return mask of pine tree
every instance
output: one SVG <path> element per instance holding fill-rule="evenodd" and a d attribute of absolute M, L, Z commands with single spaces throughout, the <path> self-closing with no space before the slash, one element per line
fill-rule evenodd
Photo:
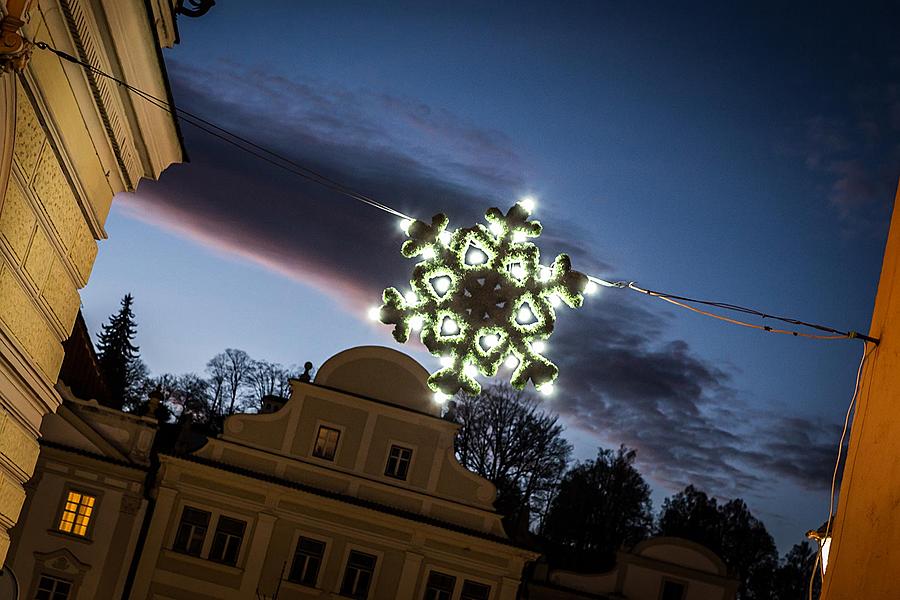
<path fill-rule="evenodd" d="M 132 404 L 135 399 L 131 398 L 134 390 L 140 386 L 140 382 L 136 382 L 135 377 L 144 377 L 146 369 L 141 369 L 142 362 L 139 356 L 139 347 L 133 344 L 137 326 L 132 309 L 133 297 L 127 293 L 121 301 L 121 307 L 118 313 L 110 316 L 108 323 L 102 326 L 102 331 L 99 335 L 98 350 L 99 365 L 110 393 L 109 404 L 121 409 L 125 403 Z"/>

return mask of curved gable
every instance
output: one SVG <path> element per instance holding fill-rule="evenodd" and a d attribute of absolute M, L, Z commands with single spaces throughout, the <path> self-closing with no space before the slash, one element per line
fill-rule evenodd
<path fill-rule="evenodd" d="M 440 416 L 440 406 L 433 401 L 433 395 L 427 385 L 428 372 L 416 361 L 405 354 L 389 348 L 376 346 L 363 346 L 346 350 L 337 354 L 326 361 L 319 370 L 315 378 L 316 384 L 391 403 L 435 416 Z"/>

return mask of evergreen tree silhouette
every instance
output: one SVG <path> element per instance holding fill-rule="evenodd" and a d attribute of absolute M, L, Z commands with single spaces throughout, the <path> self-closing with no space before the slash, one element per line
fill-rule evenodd
<path fill-rule="evenodd" d="M 130 293 L 125 295 L 121 302 L 121 309 L 115 314 L 111 315 L 107 324 L 102 325 L 102 331 L 98 337 L 98 353 L 99 365 L 110 393 L 109 404 L 120 409 L 129 400 L 136 383 L 133 378 L 143 371 L 138 365 L 142 365 L 139 355 L 139 347 L 133 344 L 137 326 L 132 308 L 133 298 Z"/>

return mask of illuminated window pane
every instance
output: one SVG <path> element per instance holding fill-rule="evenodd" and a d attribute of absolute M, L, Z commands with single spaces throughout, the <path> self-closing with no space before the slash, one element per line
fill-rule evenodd
<path fill-rule="evenodd" d="M 324 426 L 320 426 L 318 432 L 316 441 L 313 452 L 313 456 L 329 460 L 334 460 L 337 446 L 340 434 L 339 430 Z"/>
<path fill-rule="evenodd" d="M 80 536 L 86 536 L 96 498 L 92 496 L 73 491 L 68 491 L 66 499 L 58 526 L 58 530 L 67 533 L 71 533 Z"/>

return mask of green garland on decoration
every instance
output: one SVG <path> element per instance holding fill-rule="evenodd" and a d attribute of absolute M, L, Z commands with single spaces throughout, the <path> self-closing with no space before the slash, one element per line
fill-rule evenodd
<path fill-rule="evenodd" d="M 404 223 L 409 239 L 402 244 L 401 253 L 408 258 L 420 257 L 420 262 L 414 267 L 410 292 L 404 294 L 393 287 L 383 292 L 383 304 L 373 316 L 386 324 L 395 324 L 393 335 L 398 342 L 405 343 L 413 330 L 419 329 L 421 341 L 431 353 L 441 358 L 442 368 L 430 376 L 427 384 L 439 394 L 452 395 L 461 389 L 470 394 L 477 394 L 482 388 L 475 379 L 477 373 L 490 377 L 495 375 L 503 363 L 514 369 L 510 383 L 520 390 L 531 380 L 537 389 L 548 391 L 559 369 L 541 353 L 544 342 L 552 333 L 556 317 L 554 307 L 561 301 L 573 308 L 581 306 L 585 289 L 590 283 L 586 275 L 572 270 L 570 258 L 565 253 L 558 256 L 551 267 L 541 266 L 539 249 L 527 239 L 538 237 L 542 230 L 541 223 L 527 219 L 531 211 L 522 203 L 517 203 L 504 215 L 497 207 L 486 211 L 487 226 L 480 224 L 451 232 L 447 230 L 449 219 L 445 214 L 434 215 L 430 225 L 419 220 Z"/>

